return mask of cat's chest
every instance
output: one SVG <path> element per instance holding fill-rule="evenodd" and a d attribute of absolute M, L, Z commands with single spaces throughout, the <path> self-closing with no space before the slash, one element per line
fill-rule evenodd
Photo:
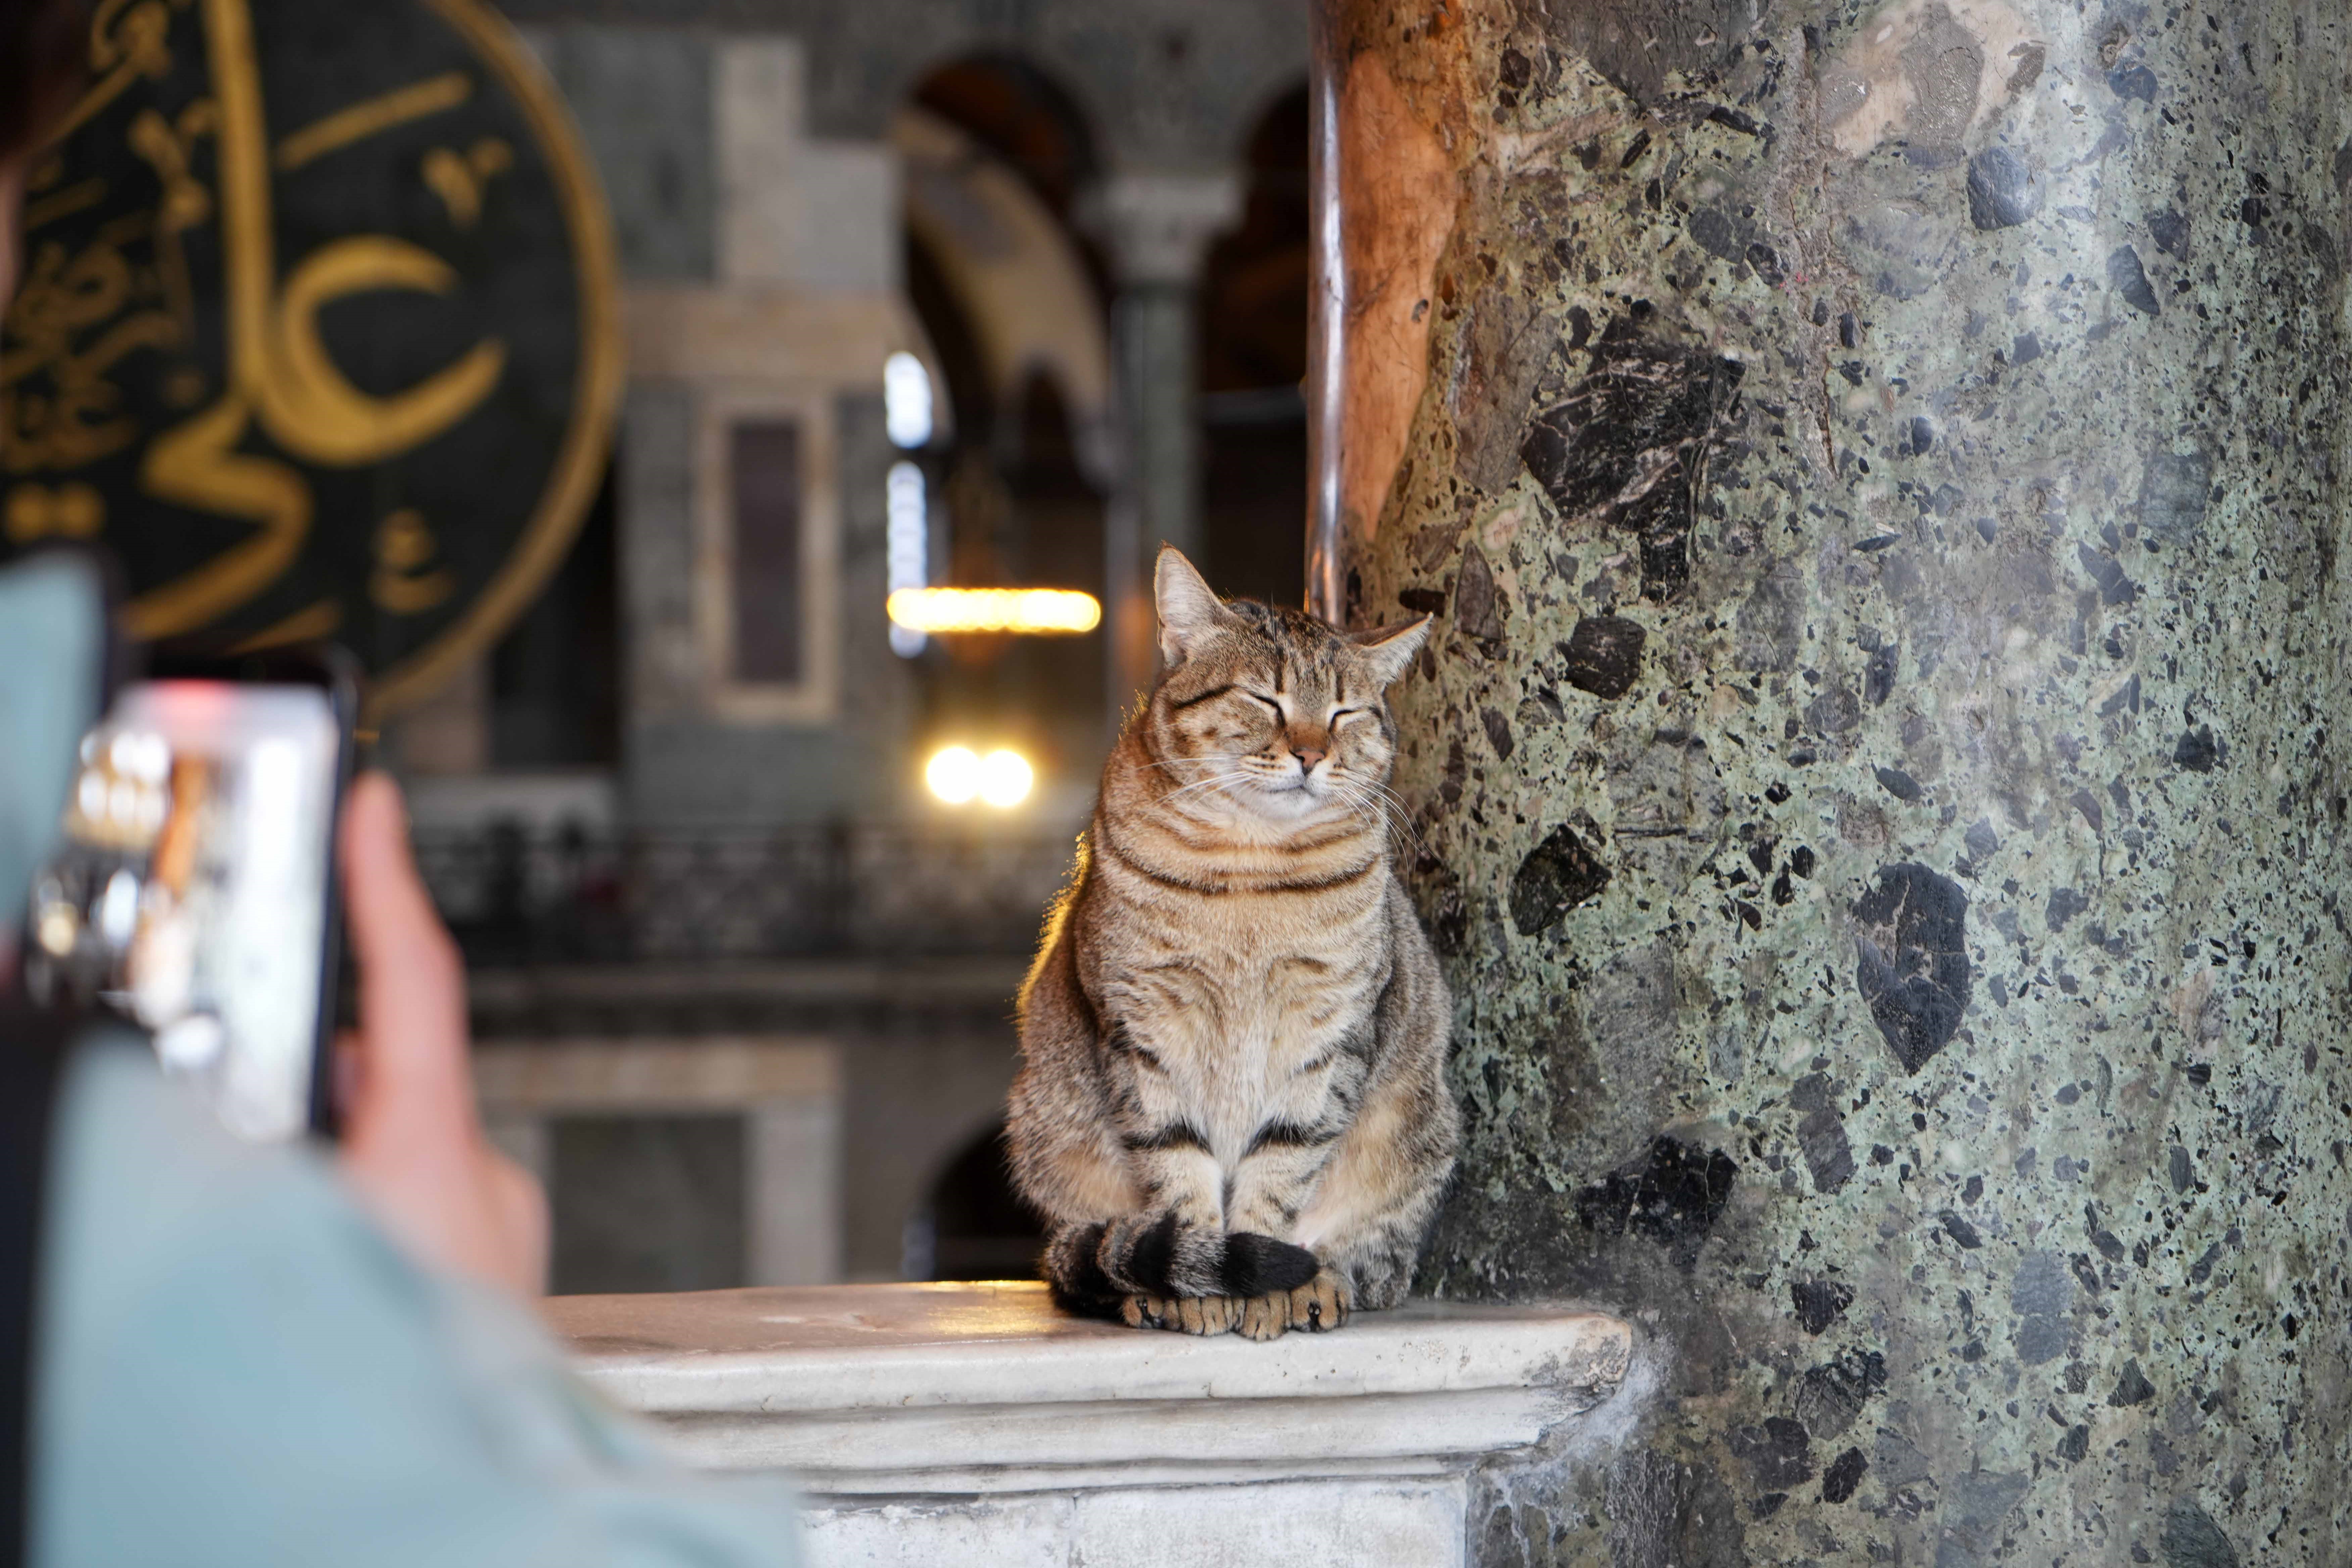
<path fill-rule="evenodd" d="M 1370 1013 L 1387 961 L 1378 898 L 1323 899 L 1272 896 L 1204 900 L 1132 947 L 1116 985 L 1126 1021 L 1164 1055 L 1186 1058 L 1206 1069 L 1230 1071 L 1255 1062 L 1277 1069 L 1326 1050 L 1331 1042 L 1360 1027 Z"/>
<path fill-rule="evenodd" d="M 1219 999 L 1222 1010 L 1235 1018 L 1261 1017 L 1269 1021 L 1342 1005 L 1363 987 L 1370 943 L 1346 927 L 1273 931 L 1242 926 L 1223 931 L 1181 959 Z"/>

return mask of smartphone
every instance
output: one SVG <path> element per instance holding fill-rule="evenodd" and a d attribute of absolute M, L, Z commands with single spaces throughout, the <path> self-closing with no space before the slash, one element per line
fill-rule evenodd
<path fill-rule="evenodd" d="M 339 649 L 304 647 L 226 657 L 156 653 L 144 678 L 126 685 L 83 742 L 64 820 L 65 848 L 35 879 L 24 944 L 26 984 L 37 1004 L 104 1006 L 148 1032 L 166 1073 L 198 1084 L 232 1132 L 258 1141 L 334 1134 L 331 1054 L 341 934 L 335 833 L 350 772 L 356 700 L 355 664 Z"/>

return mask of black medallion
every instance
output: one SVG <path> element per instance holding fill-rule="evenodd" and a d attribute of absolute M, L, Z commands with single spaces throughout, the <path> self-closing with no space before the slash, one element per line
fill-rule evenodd
<path fill-rule="evenodd" d="M 614 262 L 602 197 L 553 89 L 501 22 L 467 0 L 131 0 L 97 8 L 92 84 L 27 191 L 24 277 L 0 337 L 0 559 L 55 538 L 99 540 L 121 560 L 128 580 L 125 629 L 145 639 L 201 632 L 250 644 L 328 637 L 352 648 L 371 673 L 377 712 L 420 696 L 506 627 L 560 561 L 600 479 L 621 374 Z"/>

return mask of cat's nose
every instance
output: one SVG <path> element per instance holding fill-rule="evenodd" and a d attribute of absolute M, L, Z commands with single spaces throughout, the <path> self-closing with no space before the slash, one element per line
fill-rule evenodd
<path fill-rule="evenodd" d="M 1309 749 L 1294 749 L 1294 754 L 1297 757 L 1303 772 L 1311 772 L 1328 754 L 1327 751 Z"/>

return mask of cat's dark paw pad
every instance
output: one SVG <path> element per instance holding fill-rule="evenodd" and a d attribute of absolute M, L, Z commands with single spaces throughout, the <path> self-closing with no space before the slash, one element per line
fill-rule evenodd
<path fill-rule="evenodd" d="M 1236 1232 L 1227 1235 L 1221 1279 L 1226 1294 L 1245 1299 L 1292 1290 L 1313 1280 L 1319 1268 L 1318 1259 L 1307 1248 L 1256 1232 Z"/>
<path fill-rule="evenodd" d="M 1345 1279 L 1328 1270 L 1322 1270 L 1311 1280 L 1291 1291 L 1288 1298 L 1289 1327 L 1302 1331 L 1321 1332 L 1336 1329 L 1345 1324 L 1352 1310 L 1351 1294 Z"/>

